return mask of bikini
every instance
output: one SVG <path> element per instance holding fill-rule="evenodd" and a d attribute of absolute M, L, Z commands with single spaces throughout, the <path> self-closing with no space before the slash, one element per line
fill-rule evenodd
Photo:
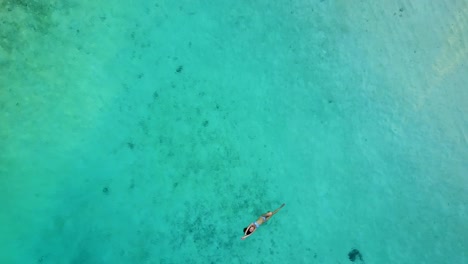
<path fill-rule="evenodd" d="M 256 221 L 253 223 L 256 227 L 257 228 L 260 226 Z M 266 217 L 264 216 L 260 216 L 262 217 L 264 221 L 266 221 Z"/>

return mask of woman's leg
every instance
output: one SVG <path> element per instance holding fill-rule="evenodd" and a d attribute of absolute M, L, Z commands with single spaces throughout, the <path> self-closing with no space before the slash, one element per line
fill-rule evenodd
<path fill-rule="evenodd" d="M 284 204 L 283 203 L 280 207 L 273 212 L 268 212 L 261 216 L 263 216 L 267 219 L 264 220 L 267 221 L 283 207 L 286 205 Z"/>
<path fill-rule="evenodd" d="M 276 214 L 277 212 L 285 206 L 284 202 L 281 206 L 274 211 L 273 211 L 272 215 Z"/>

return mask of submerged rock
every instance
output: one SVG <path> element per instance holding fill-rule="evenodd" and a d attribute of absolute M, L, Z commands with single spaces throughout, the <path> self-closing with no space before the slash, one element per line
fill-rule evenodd
<path fill-rule="evenodd" d="M 362 254 L 358 251 L 360 250 L 355 249 L 352 249 L 348 254 L 349 259 L 353 262 L 357 260 L 363 261 L 363 259 Z"/>

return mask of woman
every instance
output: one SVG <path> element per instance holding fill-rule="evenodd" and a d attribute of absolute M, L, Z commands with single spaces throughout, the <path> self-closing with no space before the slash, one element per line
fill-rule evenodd
<path fill-rule="evenodd" d="M 259 226 L 267 221 L 275 214 L 286 205 L 284 204 L 282 204 L 279 208 L 272 212 L 268 212 L 260 216 L 255 222 L 251 223 L 248 227 L 244 228 L 244 235 L 241 239 L 243 240 L 248 237 L 256 231 Z"/>

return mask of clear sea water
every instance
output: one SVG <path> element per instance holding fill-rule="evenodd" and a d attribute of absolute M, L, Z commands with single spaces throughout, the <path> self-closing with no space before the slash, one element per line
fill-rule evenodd
<path fill-rule="evenodd" d="M 463 0 L 439 1 L 356 1 L 309 0 L 245 1 L 167 0 L 103 1 L 51 0 L 37 1 L 0 0 L 0 263 L 275 263 L 433 263 L 468 264 L 468 2 Z M 283 203 L 287 206 L 248 238 L 242 242 L 243 228 Z M 353 261 L 349 254 L 354 248 L 360 252 Z"/>

